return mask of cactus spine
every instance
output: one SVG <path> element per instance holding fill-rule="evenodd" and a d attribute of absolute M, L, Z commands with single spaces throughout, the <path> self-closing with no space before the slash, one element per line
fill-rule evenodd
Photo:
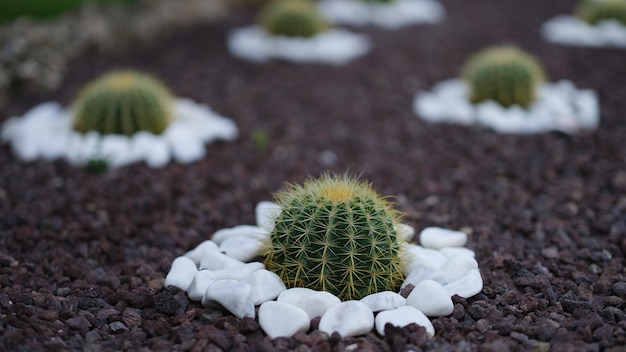
<path fill-rule="evenodd" d="M 580 19 L 593 25 L 595 25 L 599 22 L 606 20 L 616 20 L 620 22 L 624 25 L 626 25 L 626 0 L 582 0 L 576 8 L 576 14 Z"/>
<path fill-rule="evenodd" d="M 506 46 L 499 46 L 486 49 L 476 54 L 468 61 L 463 69 L 462 76 L 468 83 L 470 90 L 472 103 L 477 103 L 487 100 L 494 100 L 506 107 L 513 105 L 518 105 L 522 107 L 526 107 L 535 100 L 537 88 L 545 79 L 544 71 L 536 59 L 532 56 L 514 47 Z"/>
<path fill-rule="evenodd" d="M 96 131 L 102 134 L 115 134 L 132 135 L 139 131 L 146 131 L 159 134 L 168 126 L 172 115 L 172 97 L 168 89 L 161 83 L 153 77 L 133 71 L 114 71 L 102 76 L 86 86 L 81 92 L 73 105 L 74 111 L 74 129 L 82 133 L 90 131 Z"/>
<path fill-rule="evenodd" d="M 314 4 L 307 0 L 276 0 L 265 6 L 261 12 L 258 20 L 260 25 L 271 35 L 293 37 L 311 37 L 327 29 L 328 25 L 318 12 Z"/>
<path fill-rule="evenodd" d="M 371 185 L 346 176 L 332 176 L 327 174 L 317 179 L 309 179 L 302 185 L 292 185 L 285 191 L 276 195 L 276 200 L 282 210 L 264 248 L 265 264 L 268 269 L 278 274 L 288 287 L 304 287 L 331 292 L 344 300 L 359 299 L 369 294 L 386 290 L 397 290 L 403 279 L 401 261 L 404 241 L 399 238 L 396 231 L 400 216 L 387 201 L 372 190 Z"/>

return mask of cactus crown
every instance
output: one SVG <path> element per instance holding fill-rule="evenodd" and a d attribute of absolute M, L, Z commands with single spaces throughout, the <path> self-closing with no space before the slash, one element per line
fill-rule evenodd
<path fill-rule="evenodd" d="M 259 16 L 258 22 L 266 31 L 272 35 L 292 37 L 311 37 L 327 29 L 328 25 L 318 12 L 313 3 L 307 0 L 275 0 L 264 7 Z"/>
<path fill-rule="evenodd" d="M 302 185 L 290 185 L 287 190 L 277 194 L 275 201 L 281 206 L 281 213 L 276 219 L 274 228 L 264 246 L 265 265 L 268 269 L 278 274 L 288 287 L 304 287 L 331 292 L 344 300 L 358 299 L 373 293 L 388 290 L 397 290 L 403 279 L 401 266 L 404 240 L 399 238 L 396 231 L 400 215 L 385 198 L 380 197 L 369 184 L 347 176 L 333 176 L 326 174 L 317 179 L 309 179 Z"/>
<path fill-rule="evenodd" d="M 475 103 L 493 99 L 505 107 L 517 104 L 522 107 L 526 107 L 535 100 L 537 87 L 546 80 L 543 69 L 534 57 L 514 47 L 508 46 L 498 46 L 483 50 L 473 56 L 465 65 L 462 72 L 462 76 L 468 83 L 471 95 L 470 100 Z"/>
<path fill-rule="evenodd" d="M 603 20 L 617 20 L 626 26 L 626 0 L 583 0 L 577 5 L 575 13 L 580 19 L 593 25 L 594 25 Z"/>
<path fill-rule="evenodd" d="M 115 134 L 132 135 L 139 131 L 146 131 L 158 134 L 162 132 L 170 122 L 172 113 L 171 103 L 172 97 L 168 89 L 156 79 L 148 75 L 128 70 L 110 72 L 102 76 L 86 86 L 81 92 L 73 105 L 74 111 L 74 129 L 82 133 L 90 131 L 96 131 L 102 134 Z"/>

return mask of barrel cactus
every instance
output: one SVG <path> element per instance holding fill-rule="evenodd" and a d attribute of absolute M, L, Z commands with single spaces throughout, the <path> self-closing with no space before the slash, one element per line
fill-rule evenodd
<path fill-rule="evenodd" d="M 312 37 L 327 29 L 328 25 L 319 13 L 313 3 L 307 0 L 277 0 L 270 3 L 264 7 L 259 16 L 259 23 L 269 34 L 278 36 L 295 37 Z"/>
<path fill-rule="evenodd" d="M 335 176 L 326 174 L 317 179 L 309 179 L 302 185 L 290 185 L 287 190 L 277 194 L 274 201 L 281 206 L 281 212 L 275 221 L 275 226 L 264 246 L 265 267 L 280 276 L 288 287 L 303 287 L 331 292 L 343 300 L 359 299 L 373 293 L 388 290 L 397 290 L 403 279 L 401 265 L 405 240 L 401 239 L 396 231 L 400 215 L 385 198 L 380 197 L 369 184 L 347 176 Z"/>
<path fill-rule="evenodd" d="M 518 105 L 525 108 L 536 99 L 537 89 L 545 80 L 545 75 L 542 67 L 533 56 L 517 48 L 509 46 L 498 46 L 483 50 L 471 57 L 463 69 L 462 76 L 469 85 L 472 103 L 477 103 L 487 100 L 494 100 L 506 107 L 513 105 Z"/>
<path fill-rule="evenodd" d="M 582 0 L 578 5 L 576 9 L 576 14 L 580 19 L 595 26 L 598 22 L 606 20 L 616 20 L 626 26 L 626 0 Z"/>
<path fill-rule="evenodd" d="M 120 134 L 129 136 L 139 131 L 146 131 L 156 134 L 161 133 L 168 125 L 172 116 L 172 97 L 168 89 L 156 79 L 148 75 L 128 70 L 121 70 L 106 74 L 87 85 L 81 92 L 73 105 L 74 115 L 74 129 L 79 132 L 84 133 L 91 131 L 96 131 L 102 134 Z"/>

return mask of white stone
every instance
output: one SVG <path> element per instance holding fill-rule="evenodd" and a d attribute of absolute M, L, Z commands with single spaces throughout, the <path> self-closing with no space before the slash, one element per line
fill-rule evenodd
<path fill-rule="evenodd" d="M 384 336 L 385 325 L 388 323 L 398 327 L 403 327 L 408 325 L 414 323 L 425 328 L 428 335 L 432 337 L 435 333 L 434 327 L 428 318 L 420 311 L 416 308 L 411 306 L 405 306 L 392 310 L 380 312 L 376 317 L 375 323 L 377 332 L 381 335 Z"/>
<path fill-rule="evenodd" d="M 478 270 L 478 264 L 476 260 L 472 257 L 465 255 L 459 255 L 450 257 L 441 269 L 441 270 L 446 276 L 448 282 L 452 282 L 457 280 L 466 275 L 469 271 L 474 270 Z"/>
<path fill-rule="evenodd" d="M 245 264 L 238 260 L 220 252 L 206 251 L 200 259 L 200 269 L 216 270 L 227 269 L 231 269 L 238 268 Z"/>
<path fill-rule="evenodd" d="M 241 281 L 248 284 L 252 287 L 252 295 L 254 304 L 259 305 L 263 303 L 274 299 L 278 297 L 280 293 L 281 293 L 287 289 L 280 277 L 274 273 L 264 269 L 260 269 L 250 274 Z"/>
<path fill-rule="evenodd" d="M 11 144 L 15 155 L 22 160 L 30 161 L 39 158 L 50 160 L 63 158 L 73 165 L 82 166 L 95 157 L 109 161 L 109 167 L 114 168 L 143 160 L 151 167 L 162 167 L 168 163 L 173 155 L 181 162 L 195 161 L 204 155 L 204 144 L 216 140 L 234 140 L 239 133 L 233 121 L 216 114 L 205 106 L 186 99 L 176 99 L 173 103 L 174 119 L 162 134 L 156 135 L 145 132 L 139 132 L 132 136 L 114 135 L 104 136 L 92 131 L 85 134 L 78 133 L 72 129 L 72 117 L 69 110 L 62 108 L 58 103 L 44 103 L 36 106 L 21 117 L 10 118 L 3 124 L 1 135 L 3 141 Z"/>
<path fill-rule="evenodd" d="M 450 296 L 457 295 L 463 298 L 468 298 L 473 296 L 481 292 L 483 287 L 483 281 L 481 276 L 479 270 L 472 270 L 461 278 L 446 285 L 443 287 L 446 289 Z"/>
<path fill-rule="evenodd" d="M 475 253 L 474 251 L 464 247 L 446 247 L 440 249 L 440 253 L 444 254 L 447 258 L 448 258 L 459 255 L 464 255 L 469 256 L 474 258 L 475 257 Z"/>
<path fill-rule="evenodd" d="M 446 275 L 440 270 L 418 264 L 411 267 L 411 271 L 409 273 L 406 277 L 401 287 L 402 289 L 410 284 L 417 286 L 421 282 L 425 280 L 430 280 L 435 281 L 443 285 L 447 284 L 449 281 Z"/>
<path fill-rule="evenodd" d="M 426 315 L 431 317 L 451 315 L 454 310 L 454 305 L 448 291 L 439 283 L 432 280 L 424 280 L 418 284 L 407 298 L 406 304 L 418 309 Z"/>
<path fill-rule="evenodd" d="M 549 20 L 542 26 L 541 31 L 544 38 L 548 41 L 560 44 L 577 46 L 596 47 L 607 47 L 626 48 L 626 26 L 615 20 L 605 20 L 600 22 L 596 25 L 592 25 L 581 20 L 575 16 L 569 15 L 560 15 Z"/>
<path fill-rule="evenodd" d="M 202 300 L 202 305 L 205 306 L 217 303 L 223 307 L 238 318 L 249 317 L 255 318 L 255 308 L 252 297 L 251 285 L 234 280 L 224 279 L 226 280 L 220 280 L 212 281 L 209 285 Z"/>
<path fill-rule="evenodd" d="M 310 38 L 295 38 L 270 35 L 258 26 L 254 25 L 242 28 L 231 31 L 228 40 L 228 46 L 231 53 L 236 57 L 255 62 L 264 62 L 271 59 L 281 59 L 301 63 L 321 63 L 337 65 L 344 64 L 370 51 L 370 42 L 365 36 L 353 33 L 344 29 L 330 29 Z"/>
<path fill-rule="evenodd" d="M 239 236 L 246 237 L 257 240 L 261 240 L 267 237 L 267 231 L 258 226 L 248 225 L 239 225 L 231 228 L 221 229 L 215 232 L 211 238 L 216 244 L 221 245 L 224 240 L 230 237 L 234 237 Z"/>
<path fill-rule="evenodd" d="M 348 337 L 362 335 L 371 331 L 374 326 L 374 315 L 368 306 L 358 301 L 351 300 L 339 303 L 329 308 L 320 319 L 319 326 L 320 330 L 329 334 L 337 332 L 343 337 Z"/>
<path fill-rule="evenodd" d="M 290 337 L 299 332 L 306 332 L 310 326 L 310 321 L 306 312 L 300 308 L 289 304 L 272 301 L 269 301 L 262 304 L 259 308 L 258 317 L 259 324 L 263 330 L 270 338 L 285 337 Z"/>
<path fill-rule="evenodd" d="M 442 21 L 445 15 L 445 11 L 442 5 L 438 1 L 430 0 L 399 0 L 389 3 L 367 3 L 361 0 L 321 0 L 318 5 L 321 13 L 331 22 L 356 26 L 362 26 L 372 24 L 387 29 L 396 29 L 405 26 L 424 23 L 431 24 L 438 23 Z"/>
<path fill-rule="evenodd" d="M 191 301 L 201 301 L 205 294 L 208 287 L 210 283 L 216 280 L 215 276 L 211 271 L 207 270 L 201 270 L 197 272 L 188 288 L 188 295 Z"/>
<path fill-rule="evenodd" d="M 404 269 L 407 273 L 411 271 L 414 265 L 418 265 L 427 266 L 432 268 L 437 269 L 441 268 L 445 263 L 447 261 L 447 257 L 439 251 L 437 250 L 422 247 L 422 246 L 411 244 L 406 246 L 405 255 L 406 253 L 406 259 L 404 264 Z"/>
<path fill-rule="evenodd" d="M 190 259 L 198 266 L 200 266 L 201 258 L 208 253 L 213 252 L 219 252 L 219 248 L 216 243 L 211 240 L 205 240 L 193 249 L 183 255 Z"/>
<path fill-rule="evenodd" d="M 404 297 L 397 293 L 389 291 L 383 291 L 377 293 L 371 294 L 360 299 L 360 302 L 363 303 L 370 308 L 373 312 L 377 312 L 385 310 L 390 310 L 406 305 L 406 300 Z"/>
<path fill-rule="evenodd" d="M 190 259 L 186 257 L 177 257 L 172 263 L 172 265 L 165 279 L 165 286 L 174 286 L 179 288 L 184 291 L 188 291 L 187 290 L 198 270 L 194 262 Z"/>
<path fill-rule="evenodd" d="M 262 242 L 259 240 L 244 236 L 232 236 L 223 240 L 220 246 L 220 251 L 234 258 L 244 262 L 250 261 L 260 255 L 260 251 L 262 247 Z"/>
<path fill-rule="evenodd" d="M 539 87 L 536 100 L 524 109 L 516 105 L 506 108 L 493 101 L 487 101 L 476 104 L 472 104 L 469 100 L 469 90 L 466 83 L 460 79 L 451 79 L 436 84 L 430 92 L 418 92 L 415 96 L 413 107 L 415 114 L 427 121 L 434 123 L 456 123 L 464 125 L 481 124 L 499 133 L 529 134 L 546 132 L 554 130 L 572 134 L 579 131 L 598 128 L 600 115 L 598 99 L 596 93 L 590 90 L 578 89 L 569 81 L 562 81 L 555 83 L 546 83 Z"/>
<path fill-rule="evenodd" d="M 258 203 L 255 209 L 256 221 L 257 225 L 263 229 L 268 233 L 274 230 L 275 223 L 275 219 L 281 214 L 281 209 L 279 205 L 269 201 L 263 201 Z"/>
<path fill-rule="evenodd" d="M 284 291 L 278 296 L 277 301 L 280 302 L 294 305 L 305 310 L 309 316 L 310 320 L 318 316 L 322 316 L 327 310 L 341 302 L 341 300 L 331 293 L 323 291 L 317 291 L 306 288 L 291 288 Z"/>
<path fill-rule="evenodd" d="M 395 229 L 399 238 L 403 240 L 409 241 L 412 239 L 415 234 L 415 230 L 412 226 L 405 224 L 401 223 L 397 225 Z"/>
<path fill-rule="evenodd" d="M 258 270 L 265 269 L 263 263 L 257 262 L 252 262 L 250 263 L 243 263 L 240 265 L 232 267 L 228 267 L 218 270 L 212 271 L 213 275 L 218 279 L 230 279 L 240 281 L 244 279 L 244 278 Z"/>
<path fill-rule="evenodd" d="M 459 247 L 464 246 L 467 241 L 467 236 L 464 232 L 450 230 L 436 227 L 429 227 L 421 231 L 420 236 L 420 243 L 424 248 L 439 249 L 446 247 Z"/>

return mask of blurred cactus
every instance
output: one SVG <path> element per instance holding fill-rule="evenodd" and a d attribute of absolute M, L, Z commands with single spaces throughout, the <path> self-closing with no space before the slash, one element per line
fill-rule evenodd
<path fill-rule="evenodd" d="M 259 16 L 259 23 L 266 31 L 272 35 L 292 37 L 311 37 L 327 29 L 328 25 L 318 12 L 314 4 L 307 0 L 275 0 L 264 7 Z"/>
<path fill-rule="evenodd" d="M 94 130 L 102 134 L 115 134 L 132 135 L 139 131 L 146 131 L 159 134 L 166 128 L 171 119 L 172 110 L 171 105 L 172 97 L 167 88 L 153 77 L 133 71 L 114 71 L 99 78 L 87 85 L 79 95 L 73 106 L 75 118 L 74 123 L 74 129 L 83 133 Z"/>
<path fill-rule="evenodd" d="M 595 26 L 598 22 L 606 20 L 615 20 L 620 22 L 626 26 L 626 0 L 582 0 L 576 8 L 576 15 L 582 20 Z"/>
<path fill-rule="evenodd" d="M 358 299 L 373 293 L 388 290 L 396 291 L 403 279 L 401 264 L 403 241 L 398 236 L 396 229 L 399 222 L 399 215 L 386 200 L 373 191 L 370 184 L 347 177 L 325 175 L 318 179 L 309 179 L 302 185 L 292 185 L 285 191 L 275 196 L 281 210 L 264 251 L 266 267 L 280 276 L 288 287 L 303 287 L 331 292 L 343 300 Z"/>
<path fill-rule="evenodd" d="M 485 49 L 471 57 L 463 69 L 462 76 L 469 85 L 472 103 L 477 103 L 488 100 L 493 100 L 505 107 L 516 105 L 526 107 L 535 100 L 538 86 L 544 82 L 545 76 L 543 69 L 534 57 L 514 47 L 508 46 L 498 46 Z"/>

